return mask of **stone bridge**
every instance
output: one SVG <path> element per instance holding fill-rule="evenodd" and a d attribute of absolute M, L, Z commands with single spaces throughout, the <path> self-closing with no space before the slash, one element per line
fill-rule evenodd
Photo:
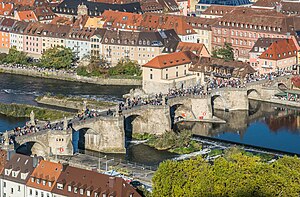
<path fill-rule="evenodd" d="M 32 153 L 45 156 L 53 154 L 56 155 L 68 155 L 72 154 L 80 139 L 75 143 L 75 134 L 79 139 L 81 135 L 86 149 L 103 152 L 125 152 L 125 139 L 130 131 L 130 135 L 138 133 L 148 133 L 160 135 L 172 129 L 172 125 L 174 121 L 174 117 L 180 117 L 192 121 L 208 121 L 212 120 L 214 113 L 214 109 L 219 109 L 227 111 L 242 110 L 249 110 L 249 104 L 248 99 L 264 100 L 268 100 L 275 94 L 279 92 L 281 88 L 291 87 L 289 76 L 276 78 L 274 81 L 265 80 L 249 83 L 243 88 L 222 88 L 210 91 L 210 94 L 203 96 L 191 96 L 170 98 L 167 105 L 160 105 L 156 106 L 152 105 L 139 106 L 123 111 L 122 114 L 115 116 L 108 116 L 104 114 L 100 116 L 79 121 L 72 121 L 70 125 L 73 130 L 59 131 L 47 130 L 18 137 L 16 137 L 15 149 L 24 148 L 23 144 L 26 144 L 26 148 L 31 150 Z"/>
<path fill-rule="evenodd" d="M 23 151 L 28 153 L 28 152 L 32 154 L 36 154 L 40 156 L 46 157 L 50 155 L 73 155 L 72 137 L 72 133 L 73 132 L 69 131 L 44 130 L 35 133 L 31 133 L 26 135 L 15 137 L 14 149 L 21 152 Z"/>

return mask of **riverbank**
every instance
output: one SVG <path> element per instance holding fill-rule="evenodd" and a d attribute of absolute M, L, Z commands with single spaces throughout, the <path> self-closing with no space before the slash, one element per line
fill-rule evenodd
<path fill-rule="evenodd" d="M 133 79 L 111 78 L 88 77 L 80 76 L 76 74 L 63 71 L 55 72 L 57 71 L 39 71 L 37 70 L 24 67 L 20 68 L 11 67 L 6 65 L 0 65 L 0 73 L 6 73 L 20 75 L 35 77 L 43 78 L 47 78 L 61 80 L 70 81 L 74 81 L 78 82 L 95 84 L 102 85 L 108 85 L 135 86 L 141 86 L 142 84 L 142 80 L 138 79 Z"/>
<path fill-rule="evenodd" d="M 0 113 L 7 116 L 18 117 L 30 117 L 31 110 L 32 111 L 33 111 L 35 115 L 35 118 L 39 120 L 49 120 L 51 121 L 59 119 L 63 119 L 64 117 L 68 117 L 73 115 L 73 114 L 69 112 L 65 112 L 57 110 L 43 108 L 29 105 L 21 104 L 16 104 L 14 103 L 10 104 L 0 103 Z"/>
<path fill-rule="evenodd" d="M 268 100 L 264 100 L 256 98 L 249 98 L 249 99 L 258 101 L 271 103 L 280 105 L 293 107 L 300 108 L 300 102 L 292 101 L 284 100 L 276 98 L 272 98 Z"/>
<path fill-rule="evenodd" d="M 47 96 L 42 96 L 38 97 L 35 99 L 37 103 L 42 104 L 54 106 L 63 107 L 78 110 L 82 110 L 85 106 L 84 102 L 86 102 L 86 107 L 90 109 L 95 109 L 100 110 L 109 108 L 113 108 L 116 104 L 115 102 L 101 101 L 96 100 L 92 99 L 86 99 L 78 97 L 74 97 L 58 96 L 51 96 L 45 95 Z"/>

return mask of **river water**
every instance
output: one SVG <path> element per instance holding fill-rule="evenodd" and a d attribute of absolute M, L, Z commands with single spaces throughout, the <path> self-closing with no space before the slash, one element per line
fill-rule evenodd
<path fill-rule="evenodd" d="M 216 111 L 215 115 L 222 119 L 226 120 L 227 124 L 214 124 L 192 123 L 186 123 L 178 125 L 178 130 L 187 129 L 191 129 L 195 135 L 208 137 L 221 140 L 258 147 L 275 150 L 281 152 L 296 154 L 300 154 L 300 110 L 290 107 L 282 106 L 264 102 L 250 101 L 250 111 L 231 111 L 233 112 Z"/>

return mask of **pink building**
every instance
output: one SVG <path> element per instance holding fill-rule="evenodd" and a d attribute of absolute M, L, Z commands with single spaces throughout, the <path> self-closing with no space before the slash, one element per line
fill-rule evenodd
<path fill-rule="evenodd" d="M 35 55 L 38 57 L 41 55 L 42 51 L 42 40 L 41 35 L 43 28 L 41 24 L 37 23 L 30 23 L 26 29 L 25 28 L 23 46 L 23 51 L 29 54 L 30 55 Z"/>
<path fill-rule="evenodd" d="M 274 42 L 259 56 L 258 63 L 258 72 L 261 74 L 269 73 L 274 72 L 286 70 L 292 70 L 293 66 L 297 63 L 297 49 L 296 45 L 293 40 L 294 39 L 283 39 Z"/>

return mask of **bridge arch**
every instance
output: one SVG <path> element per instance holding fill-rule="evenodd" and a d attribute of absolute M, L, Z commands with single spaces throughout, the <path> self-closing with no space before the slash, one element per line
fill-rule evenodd
<path fill-rule="evenodd" d="M 224 97 L 220 94 L 214 94 L 216 95 L 212 95 L 211 98 L 212 113 L 214 116 L 214 110 L 218 109 L 219 110 L 224 110 L 224 111 L 228 110 L 226 103 L 226 101 Z"/>
<path fill-rule="evenodd" d="M 283 82 L 279 82 L 277 85 L 278 89 L 283 90 L 287 90 L 288 88 L 288 86 Z"/>
<path fill-rule="evenodd" d="M 100 142 L 101 137 L 100 136 L 94 129 L 89 126 L 84 126 L 82 127 L 74 127 L 77 129 L 72 128 L 72 138 L 73 152 L 76 153 L 80 151 L 83 152 L 88 149 L 90 149 L 89 147 L 94 145 L 98 145 Z"/>
<path fill-rule="evenodd" d="M 124 141 L 125 139 L 125 147 L 128 147 L 129 144 L 132 139 L 132 136 L 134 132 L 135 134 L 134 121 L 138 118 L 142 118 L 142 115 L 139 113 L 134 113 L 124 117 L 124 125 L 125 137 Z"/>
<path fill-rule="evenodd" d="M 258 90 L 254 88 L 251 88 L 247 90 L 247 94 L 248 98 L 252 98 L 261 99 L 261 94 Z"/>
<path fill-rule="evenodd" d="M 25 141 L 19 140 L 21 141 L 16 140 L 14 146 L 15 151 L 18 153 L 24 154 L 27 155 L 36 155 L 34 154 L 41 156 L 46 157 L 49 155 L 50 151 L 48 147 L 42 142 L 39 140 L 34 139 L 30 139 L 28 140 L 23 140 Z"/>

